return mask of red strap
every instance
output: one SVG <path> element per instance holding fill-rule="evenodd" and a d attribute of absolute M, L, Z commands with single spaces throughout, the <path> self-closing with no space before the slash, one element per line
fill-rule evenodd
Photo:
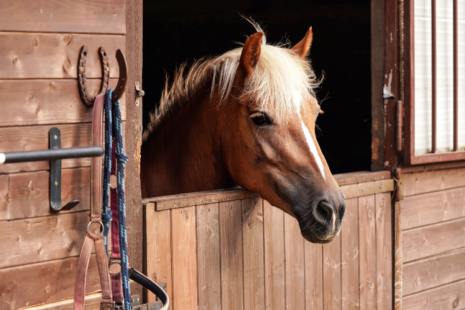
<path fill-rule="evenodd" d="M 81 249 L 77 270 L 74 295 L 74 309 L 79 310 L 84 309 L 84 305 L 85 293 L 86 285 L 87 273 L 90 257 L 92 250 L 93 239 L 86 234 L 85 240 Z"/>

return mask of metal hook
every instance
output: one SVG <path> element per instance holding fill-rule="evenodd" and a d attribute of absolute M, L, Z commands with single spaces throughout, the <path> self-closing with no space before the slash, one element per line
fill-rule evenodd
<path fill-rule="evenodd" d="M 113 105 L 115 103 L 121 98 L 125 91 L 127 83 L 128 76 L 127 75 L 127 65 L 124 54 L 123 53 L 119 48 L 116 52 L 116 58 L 118 62 L 119 68 L 119 77 L 117 85 L 112 95 L 112 101 Z"/>

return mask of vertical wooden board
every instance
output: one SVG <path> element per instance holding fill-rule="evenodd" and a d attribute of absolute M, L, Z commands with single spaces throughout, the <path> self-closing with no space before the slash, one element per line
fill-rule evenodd
<path fill-rule="evenodd" d="M 9 176 L 7 175 L 0 175 L 0 221 L 2 220 L 6 220 L 10 218 L 8 205 L 9 199 Z"/>
<path fill-rule="evenodd" d="M 0 4 L 0 29 L 3 31 L 23 31 L 46 32 L 74 32 L 97 33 L 112 33 L 125 34 L 125 0 L 109 1 L 74 1 L 70 0 L 56 1 L 32 2 L 25 0 L 3 0 Z"/>
<path fill-rule="evenodd" d="M 305 242 L 305 288 L 306 306 L 306 310 L 323 310 L 323 246 L 320 244 L 316 244 L 308 242 Z"/>
<path fill-rule="evenodd" d="M 360 272 L 360 310 L 369 310 L 376 309 L 376 249 L 375 212 L 375 199 L 374 195 L 359 197 L 359 222 Z"/>
<path fill-rule="evenodd" d="M 401 227 L 402 224 L 401 207 L 400 201 L 395 203 L 394 226 L 394 288 L 394 310 L 402 310 L 402 295 L 403 290 L 402 285 L 403 263 L 403 250 L 402 252 L 403 235 Z"/>
<path fill-rule="evenodd" d="M 265 293 L 264 288 L 265 284 L 264 277 L 264 244 L 263 221 L 263 203 L 261 198 L 242 199 L 242 217 L 243 239 L 244 275 L 244 310 L 259 310 L 265 308 Z"/>
<path fill-rule="evenodd" d="M 324 310 L 340 310 L 341 308 L 342 297 L 341 276 L 341 236 L 339 235 L 328 244 L 323 244 L 323 282 Z"/>
<path fill-rule="evenodd" d="M 264 227 L 265 249 L 265 286 L 266 308 L 268 310 L 280 310 L 285 308 L 285 292 L 286 287 L 285 282 L 286 276 L 285 278 L 284 235 L 284 213 L 279 209 L 270 205 L 267 201 L 263 200 L 264 212 Z"/>
<path fill-rule="evenodd" d="M 170 299 L 172 298 L 172 275 L 171 271 L 172 266 L 171 261 L 171 210 L 159 211 L 155 211 L 155 204 L 149 204 L 145 206 L 145 233 L 145 248 L 146 252 L 145 271 L 148 277 L 158 283 L 167 283 L 167 293 Z M 148 291 L 147 297 L 149 302 L 156 302 L 156 296 L 152 293 Z"/>
<path fill-rule="evenodd" d="M 234 200 L 236 201 L 221 202 L 219 209 L 220 243 L 221 271 L 221 280 L 222 310 L 239 310 L 243 309 L 243 253 L 241 209 L 242 204 L 241 200 Z"/>
<path fill-rule="evenodd" d="M 220 249 L 219 230 L 218 203 L 202 205 L 196 206 L 197 232 L 197 250 L 198 272 L 198 310 L 216 310 L 221 309 L 221 289 L 220 266 Z"/>
<path fill-rule="evenodd" d="M 284 218 L 285 252 L 286 291 L 286 310 L 296 310 L 305 309 L 305 268 L 304 264 L 305 260 L 304 253 L 304 240 L 300 231 L 299 225 L 296 219 L 286 214 Z"/>
<path fill-rule="evenodd" d="M 345 216 L 341 232 L 341 250 L 342 264 L 341 268 L 342 286 L 342 310 L 348 310 L 359 309 L 360 304 L 359 285 L 359 232 L 358 209 L 358 198 L 354 198 L 346 200 L 346 207 Z"/>
<path fill-rule="evenodd" d="M 196 256 L 197 252 L 196 247 L 196 220 L 195 207 L 186 207 L 188 208 L 173 209 L 171 214 L 172 254 L 172 276 L 173 284 L 172 293 L 172 310 L 197 310 L 197 265 Z"/>
<path fill-rule="evenodd" d="M 377 309 L 392 309 L 392 267 L 393 261 L 392 244 L 392 220 L 391 193 L 375 194 L 376 218 L 376 271 L 377 277 L 376 282 L 377 288 L 376 292 L 377 300 Z"/>

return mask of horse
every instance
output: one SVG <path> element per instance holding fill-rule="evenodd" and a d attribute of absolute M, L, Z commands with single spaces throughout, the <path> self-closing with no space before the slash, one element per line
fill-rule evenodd
<path fill-rule="evenodd" d="M 311 27 L 303 39 L 291 49 L 282 44 L 274 45 L 267 44 L 265 34 L 258 24 L 252 22 L 257 32 L 246 39 L 244 45 L 214 58 L 206 58 L 196 61 L 187 71 L 185 63 L 177 69 L 171 86 L 166 82 L 159 106 L 151 116 L 150 122 L 143 134 L 143 143 L 141 151 L 141 182 L 143 198 L 233 187 L 238 186 L 258 193 L 272 205 L 297 218 L 303 238 L 314 243 L 328 243 L 339 234 L 345 211 L 345 197 L 332 175 L 315 137 L 315 122 L 321 111 L 314 91 L 320 82 L 316 77 L 307 58 L 311 47 L 313 32 Z"/>

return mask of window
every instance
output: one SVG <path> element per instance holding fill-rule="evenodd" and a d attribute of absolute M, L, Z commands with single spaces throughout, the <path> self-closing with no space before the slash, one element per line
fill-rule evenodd
<path fill-rule="evenodd" d="M 405 101 L 406 105 L 405 122 L 405 148 L 406 162 L 410 164 L 420 164 L 465 159 L 465 1 L 451 0 L 407 0 L 405 10 Z"/>

